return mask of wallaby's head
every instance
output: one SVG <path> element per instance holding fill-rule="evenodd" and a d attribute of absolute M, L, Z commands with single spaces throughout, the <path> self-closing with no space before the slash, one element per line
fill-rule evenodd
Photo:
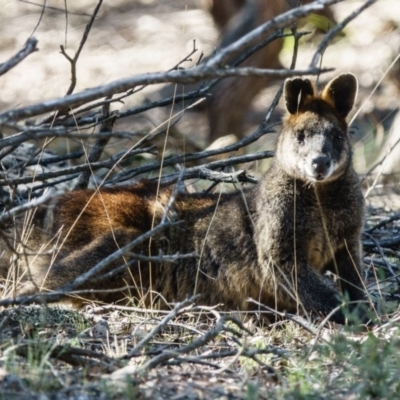
<path fill-rule="evenodd" d="M 276 160 L 287 173 L 297 179 L 311 183 L 317 183 L 329 181 L 336 179 L 347 169 L 351 162 L 351 148 L 347 128 L 346 117 L 352 108 L 354 103 L 357 91 L 357 78 L 351 74 L 341 74 L 326 85 L 321 94 L 318 94 L 310 80 L 300 78 L 288 79 L 285 83 L 284 95 L 289 116 L 284 123 L 277 145 Z"/>

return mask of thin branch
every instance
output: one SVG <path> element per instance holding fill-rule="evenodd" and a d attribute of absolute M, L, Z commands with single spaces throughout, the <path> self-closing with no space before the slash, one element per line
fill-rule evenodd
<path fill-rule="evenodd" d="M 38 41 L 35 37 L 30 37 L 26 42 L 24 46 L 18 53 L 13 56 L 8 60 L 1 64 L 0 65 L 0 76 L 4 74 L 14 67 L 27 57 L 30 54 L 34 52 L 38 51 L 37 45 Z"/>
<path fill-rule="evenodd" d="M 30 209 L 35 208 L 42 204 L 43 204 L 49 200 L 53 195 L 51 192 L 48 192 L 43 195 L 42 196 L 20 206 L 15 207 L 8 211 L 5 211 L 0 217 L 0 224 L 1 224 L 9 220 L 13 217 L 26 211 Z"/>
<path fill-rule="evenodd" d="M 23 130 L 23 132 L 8 136 L 0 140 L 0 150 L 6 147 L 18 145 L 31 139 L 36 140 L 49 137 L 58 137 L 80 139 L 91 139 L 95 137 L 110 137 L 128 139 L 137 134 L 144 134 L 141 132 L 127 132 L 122 131 L 90 133 L 82 133 L 72 132 L 64 127 L 57 126 L 53 128 L 29 127 Z"/>
<path fill-rule="evenodd" d="M 161 182 L 164 184 L 171 184 L 176 182 L 182 174 L 182 180 L 193 179 L 209 179 L 213 181 L 235 182 L 236 181 L 243 182 L 258 183 L 255 179 L 246 175 L 238 174 L 230 174 L 214 173 L 214 174 L 208 170 L 216 169 L 238 164 L 245 163 L 268 158 L 273 157 L 275 153 L 274 151 L 263 151 L 265 152 L 253 153 L 241 156 L 232 157 L 225 159 L 212 162 L 187 169 L 182 172 L 174 174 L 166 175 L 161 178 Z M 135 174 L 135 176 L 139 174 Z"/>
<path fill-rule="evenodd" d="M 119 365 L 118 361 L 102 353 L 70 346 L 52 345 L 46 342 L 42 343 L 36 340 L 34 343 L 26 343 L 18 344 L 14 347 L 9 348 L 6 352 L 15 351 L 20 356 L 27 358 L 31 355 L 32 347 L 34 347 L 36 351 L 41 351 L 50 357 L 67 363 L 73 366 L 85 367 L 87 368 L 94 365 L 103 367 L 104 372 L 111 372 Z"/>
<path fill-rule="evenodd" d="M 389 239 L 383 239 L 379 241 L 375 240 L 374 241 L 370 240 L 364 240 L 363 239 L 362 244 L 364 248 L 372 248 L 377 247 L 377 244 L 382 247 L 389 248 L 400 245 L 400 235 L 396 235 Z"/>
<path fill-rule="evenodd" d="M 0 125 L 8 121 L 37 116 L 51 111 L 55 111 L 61 108 L 76 107 L 91 101 L 129 90 L 138 85 L 146 85 L 164 83 L 193 83 L 211 78 L 222 77 L 231 77 L 235 76 L 248 77 L 252 76 L 265 77 L 285 78 L 295 76 L 314 75 L 324 72 L 328 72 L 333 69 L 325 69 L 322 71 L 316 68 L 311 68 L 303 70 L 267 69 L 254 68 L 250 67 L 242 68 L 219 68 L 209 67 L 203 64 L 188 70 L 179 70 L 175 71 L 143 74 L 117 80 L 108 84 L 100 86 L 67 96 L 46 101 L 29 106 L 15 109 L 0 114 Z"/>
<path fill-rule="evenodd" d="M 186 102 L 206 97 L 210 94 L 209 90 L 219 82 L 223 78 L 216 78 L 209 82 L 203 84 L 196 90 L 183 94 L 177 94 L 168 98 L 159 100 L 141 105 L 137 107 L 123 111 L 121 111 L 119 117 L 124 118 L 128 116 L 135 115 L 151 109 L 179 103 L 184 101 Z M 72 126 L 88 124 L 101 121 L 102 120 L 94 117 L 88 117 L 76 118 L 76 115 L 100 106 L 103 106 L 107 100 L 104 100 L 90 105 L 84 108 L 74 111 L 73 117 L 69 115 L 70 120 L 65 122 L 67 125 Z M 284 34 L 278 31 L 264 40 L 260 43 L 249 50 L 232 63 L 232 66 L 235 67 L 239 65 L 253 54 L 272 42 L 277 39 L 292 36 L 294 34 Z M 122 96 L 116 97 L 112 100 L 108 100 L 113 102 L 121 100 L 127 96 L 127 93 Z M 296 34 L 300 37 L 310 33 L 308 32 L 299 32 Z"/>
<path fill-rule="evenodd" d="M 20 165 L 16 165 L 16 168 L 23 167 L 25 167 L 33 165 L 39 165 L 44 166 L 52 164 L 59 163 L 69 160 L 76 159 L 81 157 L 85 154 L 83 150 L 79 150 L 60 156 L 50 156 L 46 158 L 43 158 L 39 159 L 35 158 L 26 162 L 21 163 Z"/>
<path fill-rule="evenodd" d="M 342 21 L 336 25 L 325 35 L 323 39 L 320 43 L 311 61 L 310 68 L 316 68 L 322 56 L 331 40 L 335 37 L 338 32 L 342 31 L 345 26 L 360 14 L 366 9 L 376 2 L 378 0 L 368 0 L 361 6 L 353 12 L 347 17 Z"/>
<path fill-rule="evenodd" d="M 102 4 L 103 0 L 99 0 L 96 6 L 90 19 L 85 28 L 85 30 L 78 48 L 73 58 L 72 58 L 67 54 L 63 45 L 60 46 L 61 52 L 67 59 L 71 65 L 71 83 L 67 91 L 66 95 L 70 95 L 73 91 L 76 85 L 77 78 L 76 77 L 76 67 L 80 54 L 87 39 L 89 34 L 98 12 Z"/>
<path fill-rule="evenodd" d="M 181 302 L 176 304 L 173 310 L 172 310 L 164 317 L 162 321 L 158 324 L 138 343 L 129 354 L 122 358 L 131 358 L 135 354 L 139 353 L 142 349 L 145 346 L 163 329 L 165 325 L 167 325 L 170 320 L 174 318 L 181 313 L 183 309 L 189 306 L 195 302 L 199 295 L 195 295 Z"/>
<path fill-rule="evenodd" d="M 155 145 L 147 148 L 133 150 L 127 154 L 126 150 L 121 154 L 117 156 L 113 156 L 106 160 L 93 163 L 84 164 L 72 167 L 61 169 L 55 171 L 51 171 L 38 174 L 33 177 L 31 176 L 24 177 L 11 179 L 0 179 L 0 186 L 16 185 L 30 183 L 72 174 L 104 168 L 111 168 L 123 157 L 146 153 L 150 153 L 154 154 Z"/>
<path fill-rule="evenodd" d="M 48 9 L 62 12 L 63 14 L 65 11 L 66 10 L 61 8 L 45 5 L 36 3 L 31 1 L 25 0 L 18 0 L 18 1 L 32 5 L 40 7 L 44 9 Z M 68 11 L 69 14 L 74 15 L 82 16 L 86 16 L 90 17 L 92 15 L 87 13 L 82 12 L 78 12 Z"/>
<path fill-rule="evenodd" d="M 314 336 L 318 334 L 318 331 L 307 321 L 300 317 L 289 313 L 284 312 L 280 312 L 277 310 L 267 306 L 251 298 L 247 300 L 250 301 L 248 302 L 255 304 L 259 307 L 261 307 L 267 310 L 272 314 L 292 321 L 294 322 L 303 328 Z"/>
<path fill-rule="evenodd" d="M 377 229 L 379 229 L 382 227 L 383 227 L 392 222 L 400 220 L 400 213 L 397 213 L 388 218 L 386 218 L 378 223 L 372 227 L 365 230 L 364 233 L 370 234 Z"/>
<path fill-rule="evenodd" d="M 275 132 L 271 127 L 267 127 L 265 123 L 262 123 L 254 132 L 246 136 L 242 139 L 235 143 L 218 149 L 206 150 L 194 153 L 191 153 L 179 156 L 172 157 L 165 159 L 162 165 L 165 167 L 206 158 L 217 155 L 235 151 L 256 141 L 262 136 L 266 134 Z M 130 171 L 125 171 L 117 175 L 110 180 L 110 182 L 116 182 L 136 176 L 150 171 L 157 170 L 161 167 L 161 163 L 157 161 L 158 162 L 149 163 L 143 166 Z M 262 152 L 258 155 L 264 154 L 265 158 L 271 157 L 272 152 Z M 231 163 L 227 160 L 224 160 L 229 164 L 224 164 L 219 166 L 232 165 L 236 163 Z M 204 166 L 211 169 L 209 164 Z M 237 158 L 233 157 L 231 160 Z"/>
<path fill-rule="evenodd" d="M 245 35 L 235 42 L 221 50 L 213 56 L 208 59 L 206 63 L 209 66 L 217 67 L 226 65 L 232 57 L 236 56 L 250 46 L 254 45 L 262 36 L 269 31 L 274 31 L 289 25 L 301 18 L 320 10 L 327 6 L 340 2 L 342 0 L 319 0 L 312 3 L 292 9 L 271 19 Z"/>
<path fill-rule="evenodd" d="M 396 281 L 398 283 L 400 283 L 400 277 L 395 273 L 390 264 L 387 260 L 383 251 L 379 243 L 371 234 L 364 232 L 364 235 L 368 238 L 374 243 L 376 248 L 377 248 L 382 260 L 384 263 L 386 267 L 392 276 Z"/>
<path fill-rule="evenodd" d="M 101 137 L 97 139 L 89 155 L 88 160 L 88 164 L 92 164 L 98 161 L 100 158 L 106 145 L 107 145 L 110 139 L 110 136 L 106 137 Z M 108 103 L 103 106 L 103 115 L 105 119 L 102 123 L 100 128 L 100 132 L 112 132 L 112 128 L 117 118 L 117 114 L 113 114 L 110 118 L 110 103 Z M 76 185 L 74 189 L 86 189 L 88 185 L 92 170 L 88 169 L 81 174 Z"/>
<path fill-rule="evenodd" d="M 234 318 L 230 316 L 223 316 L 218 319 L 216 326 L 192 342 L 174 351 L 164 351 L 159 355 L 153 358 L 147 362 L 142 366 L 135 371 L 136 373 L 141 374 L 148 371 L 156 366 L 161 364 L 178 355 L 186 354 L 199 348 L 205 345 L 217 337 L 222 331 L 227 331 L 235 335 L 241 335 L 239 332 L 235 331 L 229 327 L 225 326 L 225 322 L 229 321 L 233 322 L 250 335 L 253 335 L 249 330 L 245 328 L 241 322 Z"/>

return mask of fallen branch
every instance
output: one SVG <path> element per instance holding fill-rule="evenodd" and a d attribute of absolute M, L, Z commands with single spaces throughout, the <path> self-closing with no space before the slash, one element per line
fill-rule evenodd
<path fill-rule="evenodd" d="M 262 69 L 249 67 L 239 68 L 218 68 L 210 67 L 203 64 L 188 70 L 177 70 L 166 72 L 152 73 L 137 75 L 119 80 L 78 93 L 67 96 L 46 101 L 22 108 L 17 108 L 0 114 L 0 125 L 10 121 L 16 121 L 25 118 L 29 118 L 60 109 L 79 106 L 85 103 L 126 91 L 138 86 L 165 83 L 193 83 L 211 78 L 222 77 L 233 77 L 237 76 L 246 77 L 252 76 L 265 77 L 284 78 L 296 76 L 313 75 L 331 71 L 333 69 L 327 69 L 321 70 L 316 68 L 312 68 L 303 70 L 267 69 Z"/>
<path fill-rule="evenodd" d="M 111 157 L 107 160 L 92 163 L 84 164 L 72 167 L 56 170 L 58 171 L 51 171 L 38 174 L 33 177 L 29 176 L 19 178 L 9 179 L 0 179 L 0 186 L 11 186 L 21 184 L 26 184 L 58 177 L 67 175 L 76 174 L 80 172 L 87 171 L 91 171 L 96 170 L 102 168 L 111 168 L 118 162 L 120 158 L 128 156 L 127 155 L 126 151 L 121 154 Z M 154 154 L 155 146 L 145 148 L 133 150 L 128 153 L 129 156 L 146 153 Z"/>
<path fill-rule="evenodd" d="M 160 323 L 155 326 L 134 348 L 130 353 L 123 357 L 124 359 L 131 358 L 134 354 L 138 354 L 144 346 L 145 346 L 162 330 L 164 326 L 168 324 L 169 321 L 177 316 L 185 308 L 189 306 L 195 302 L 199 295 L 195 295 L 175 305 L 174 309 L 169 312 Z"/>
<path fill-rule="evenodd" d="M 26 42 L 23 48 L 16 54 L 8 60 L 1 64 L 0 65 L 0 76 L 4 74 L 14 67 L 27 57 L 30 54 L 36 51 L 38 51 L 37 46 L 36 48 L 38 42 L 36 38 L 34 37 L 30 37 Z"/>

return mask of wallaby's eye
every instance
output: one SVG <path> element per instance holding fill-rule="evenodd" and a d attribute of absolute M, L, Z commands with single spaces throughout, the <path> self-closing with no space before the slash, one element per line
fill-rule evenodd
<path fill-rule="evenodd" d="M 305 139 L 305 134 L 303 130 L 296 132 L 296 138 L 299 144 L 300 143 L 304 143 Z"/>
<path fill-rule="evenodd" d="M 344 141 L 344 137 L 343 135 L 339 133 L 335 133 L 334 137 L 333 138 L 334 142 L 339 144 L 343 142 Z"/>

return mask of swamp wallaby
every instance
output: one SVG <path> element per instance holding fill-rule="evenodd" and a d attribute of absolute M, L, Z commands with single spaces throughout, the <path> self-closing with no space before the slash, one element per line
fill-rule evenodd
<path fill-rule="evenodd" d="M 328 269 L 338 276 L 338 287 L 353 301 L 364 300 L 361 272 L 361 236 L 364 214 L 364 201 L 358 177 L 352 166 L 352 152 L 345 118 L 353 106 L 357 90 L 357 80 L 352 74 L 342 74 L 328 83 L 321 94 L 317 94 L 310 80 L 299 78 L 286 80 L 284 93 L 288 115 L 283 125 L 272 166 L 258 185 L 250 189 L 230 194 L 177 194 L 173 206 L 174 219 L 183 223 L 172 226 L 131 250 L 143 256 L 141 261 L 132 262 L 132 255 L 126 254 L 111 264 L 96 277 L 82 284 L 79 289 L 103 289 L 109 291 L 95 293 L 95 298 L 107 302 L 121 301 L 129 295 L 146 303 L 158 297 L 169 302 L 181 300 L 194 293 L 201 293 L 200 304 L 219 305 L 228 310 L 249 310 L 255 307 L 248 299 L 253 298 L 270 307 L 290 311 L 305 310 L 327 315 L 340 305 L 339 291 L 323 275 Z M 25 224 L 15 220 L 7 243 L 23 242 L 24 253 L 11 264 L 22 265 L 27 277 L 19 294 L 30 294 L 57 289 L 69 283 L 111 254 L 160 222 L 170 198 L 171 188 L 157 189 L 157 185 L 149 181 L 142 181 L 132 186 L 75 191 L 65 194 L 36 210 L 29 222 L 25 216 Z M 144 255 L 158 256 L 161 250 L 164 254 L 197 253 L 198 257 L 182 259 L 175 263 L 146 262 Z M 4 241 L 0 269 L 4 275 L 10 265 L 10 256 L 16 258 L 16 253 L 10 253 Z M 344 315 L 339 311 L 332 315 L 332 320 L 343 323 Z M 80 302 L 79 298 L 71 297 L 72 302 Z M 130 262 L 129 268 L 118 267 Z M 119 273 L 110 275 L 117 267 Z M 125 288 L 113 292 L 109 289 Z"/>

